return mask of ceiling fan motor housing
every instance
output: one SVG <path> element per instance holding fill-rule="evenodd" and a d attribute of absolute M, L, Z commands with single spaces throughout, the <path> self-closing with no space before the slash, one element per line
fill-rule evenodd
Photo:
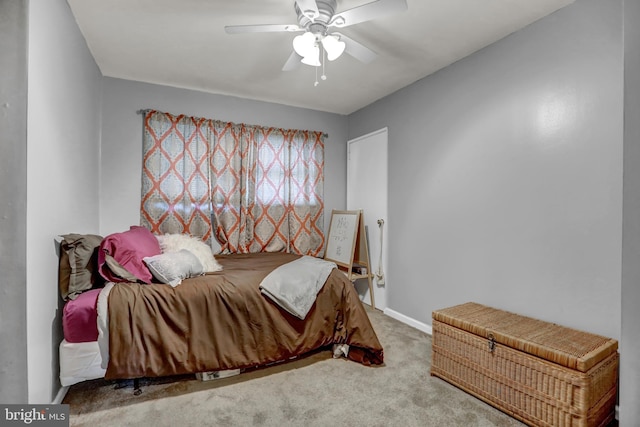
<path fill-rule="evenodd" d="M 334 15 L 337 4 L 337 0 L 316 0 L 316 2 L 319 14 L 316 18 L 312 20 L 303 13 L 305 12 L 301 10 L 297 2 L 294 2 L 296 14 L 297 14 L 299 26 L 315 34 L 319 34 L 326 35 L 328 25 Z"/>

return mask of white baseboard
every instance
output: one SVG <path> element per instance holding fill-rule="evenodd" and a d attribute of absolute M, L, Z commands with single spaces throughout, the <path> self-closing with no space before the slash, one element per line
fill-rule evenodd
<path fill-rule="evenodd" d="M 52 404 L 56 405 L 57 404 L 61 404 L 69 389 L 69 386 L 64 386 L 59 389 L 59 390 Z"/>
<path fill-rule="evenodd" d="M 383 312 L 384 314 L 410 326 L 415 328 L 429 335 L 432 335 L 432 327 L 426 324 L 409 317 L 393 310 L 389 308 L 385 308 Z"/>

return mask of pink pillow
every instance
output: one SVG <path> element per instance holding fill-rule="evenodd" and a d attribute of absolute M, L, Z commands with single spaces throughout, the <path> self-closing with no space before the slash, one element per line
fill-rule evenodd
<path fill-rule="evenodd" d="M 68 301 L 64 306 L 63 311 L 63 320 L 62 318 L 64 336 L 67 342 L 75 343 L 96 341 L 98 337 L 97 320 L 97 310 L 96 308 L 98 296 L 102 289 L 94 289 L 79 294 L 76 299 Z"/>
<path fill-rule="evenodd" d="M 151 284 L 153 276 L 143 261 L 143 258 L 162 254 L 157 238 L 145 227 L 137 226 L 131 226 L 129 231 L 109 235 L 102 240 L 98 256 L 99 272 L 106 280 L 113 282 L 138 281 Z"/>

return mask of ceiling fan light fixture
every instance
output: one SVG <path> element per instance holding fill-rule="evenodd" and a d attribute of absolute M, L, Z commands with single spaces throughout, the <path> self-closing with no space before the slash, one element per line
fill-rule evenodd
<path fill-rule="evenodd" d="M 327 60 L 332 61 L 340 57 L 345 50 L 346 46 L 345 42 L 341 41 L 338 36 L 332 35 L 327 35 L 322 39 L 322 43 L 323 47 L 327 53 Z"/>
<path fill-rule="evenodd" d="M 309 32 L 305 32 L 304 34 L 296 36 L 293 40 L 293 47 L 296 53 L 302 57 L 306 57 L 314 54 L 314 48 L 317 49 L 316 44 L 316 39 L 315 35 Z"/>
<path fill-rule="evenodd" d="M 304 64 L 312 66 L 319 67 L 321 64 L 319 60 L 320 52 L 320 48 L 316 45 L 311 48 L 303 58 L 301 61 Z"/>

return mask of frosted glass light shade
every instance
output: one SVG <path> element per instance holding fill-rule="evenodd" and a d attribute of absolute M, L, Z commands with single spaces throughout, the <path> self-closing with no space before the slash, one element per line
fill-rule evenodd
<path fill-rule="evenodd" d="M 322 44 L 327 53 L 327 59 L 331 61 L 336 59 L 341 56 L 345 49 L 347 45 L 342 41 L 340 41 L 338 37 L 333 35 L 328 35 L 322 39 Z"/>
<path fill-rule="evenodd" d="M 312 66 L 320 66 L 321 64 L 319 60 L 320 50 L 318 46 L 316 45 L 309 50 L 307 55 L 303 57 L 304 58 L 300 61 L 304 64 Z"/>
<path fill-rule="evenodd" d="M 305 32 L 304 34 L 296 36 L 293 41 L 293 47 L 296 53 L 302 57 L 306 57 L 311 54 L 313 54 L 313 49 L 316 48 L 316 40 L 315 35 L 310 32 Z"/>

